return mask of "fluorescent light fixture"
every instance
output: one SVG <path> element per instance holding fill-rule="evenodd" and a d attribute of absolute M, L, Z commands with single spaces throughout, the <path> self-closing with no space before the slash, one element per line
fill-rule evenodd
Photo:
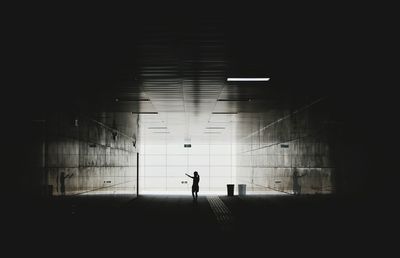
<path fill-rule="evenodd" d="M 250 98 L 242 98 L 240 99 L 217 99 L 217 101 L 227 102 L 232 101 L 232 102 L 245 101 L 245 102 L 252 101 L 252 99 Z"/>
<path fill-rule="evenodd" d="M 148 127 L 148 129 L 167 129 L 167 127 L 163 126 L 165 127 L 160 126 L 162 127 Z"/>
<path fill-rule="evenodd" d="M 237 114 L 237 112 L 212 112 L 212 114 L 222 115 L 227 114 Z"/>
<path fill-rule="evenodd" d="M 248 82 L 248 81 L 252 82 L 263 81 L 268 81 L 271 79 L 269 78 L 227 78 L 227 81 L 243 81 Z"/>
<path fill-rule="evenodd" d="M 219 134 L 222 132 L 204 132 L 204 134 Z"/>
<path fill-rule="evenodd" d="M 225 127 L 206 127 L 206 129 L 225 129 Z"/>
<path fill-rule="evenodd" d="M 119 98 L 115 98 L 115 102 L 147 102 L 151 100 L 149 99 L 129 99 Z"/>
<path fill-rule="evenodd" d="M 132 112 L 132 114 L 158 114 L 158 112 Z"/>

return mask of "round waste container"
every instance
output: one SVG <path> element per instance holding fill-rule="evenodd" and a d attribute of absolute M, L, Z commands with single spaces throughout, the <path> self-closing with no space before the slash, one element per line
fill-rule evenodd
<path fill-rule="evenodd" d="M 238 184 L 238 192 L 240 196 L 242 196 L 246 195 L 246 184 Z"/>
<path fill-rule="evenodd" d="M 234 184 L 227 184 L 227 192 L 228 196 L 233 196 L 234 194 Z"/>

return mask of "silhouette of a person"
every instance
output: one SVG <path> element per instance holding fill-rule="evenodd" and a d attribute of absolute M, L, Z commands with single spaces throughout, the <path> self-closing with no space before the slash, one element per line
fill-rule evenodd
<path fill-rule="evenodd" d="M 197 200 L 199 188 L 199 185 L 200 177 L 197 171 L 195 171 L 194 174 L 194 176 L 191 176 L 186 173 L 184 174 L 193 179 L 192 190 L 192 195 L 194 200 Z"/>
<path fill-rule="evenodd" d="M 299 182 L 299 178 L 303 177 L 306 174 L 300 175 L 299 174 L 299 173 L 295 167 L 293 174 L 293 191 L 294 195 L 300 195 L 301 193 L 301 184 Z"/>
<path fill-rule="evenodd" d="M 61 195 L 63 195 L 64 197 L 65 193 L 65 179 L 69 178 L 73 176 L 73 173 L 68 175 L 64 175 L 66 174 L 63 172 L 61 172 L 60 179 L 60 185 Z"/>

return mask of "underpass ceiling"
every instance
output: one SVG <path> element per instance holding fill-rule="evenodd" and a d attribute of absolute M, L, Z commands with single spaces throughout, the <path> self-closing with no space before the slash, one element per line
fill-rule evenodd
<path fill-rule="evenodd" d="M 65 49 L 54 47 L 60 54 L 54 76 L 59 76 L 64 67 L 70 68 L 69 78 L 59 84 L 59 89 L 45 91 L 55 103 L 62 98 L 75 103 L 78 111 L 139 114 L 142 131 L 154 139 L 166 137 L 174 141 L 183 141 L 187 139 L 218 139 L 251 133 L 260 120 L 274 120 L 279 116 L 329 94 L 333 86 L 328 77 L 334 67 L 331 62 L 334 55 L 334 37 L 331 33 L 331 21 L 320 18 L 295 23 L 282 20 L 275 22 L 259 11 L 255 14 L 238 15 L 239 8 L 235 14 L 229 15 L 216 11 L 211 14 L 181 12 L 165 13 L 159 11 L 155 13 L 149 12 L 137 16 L 122 28 L 104 27 L 93 29 L 87 35 L 81 30 L 58 30 L 69 41 L 58 44 Z M 227 77 L 270 77 L 270 82 L 227 82 Z M 323 32 L 316 26 L 318 22 L 325 25 Z"/>

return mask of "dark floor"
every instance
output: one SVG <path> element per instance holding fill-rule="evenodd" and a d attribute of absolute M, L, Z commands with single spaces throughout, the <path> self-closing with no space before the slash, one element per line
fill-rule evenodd
<path fill-rule="evenodd" d="M 392 243 L 398 237 L 389 237 L 392 232 L 397 233 L 398 226 L 396 214 L 386 209 L 384 204 L 349 200 L 330 196 L 246 196 L 240 197 L 216 196 L 200 197 L 195 203 L 190 196 L 144 196 L 134 199 L 130 196 L 85 196 L 58 198 L 46 203 L 22 206 L 10 222 L 11 229 L 7 236 L 16 243 L 28 243 L 39 251 L 56 246 L 59 252 L 73 252 L 75 248 L 101 254 L 130 251 L 134 255 L 140 248 L 149 254 L 161 252 L 178 256 L 184 256 L 193 253 L 205 255 L 218 252 L 230 254 L 273 253 L 279 254 L 306 253 L 311 255 L 340 254 L 351 251 L 364 252 L 370 249 L 382 254 L 389 250 Z M 383 239 L 383 245 L 378 244 Z"/>

